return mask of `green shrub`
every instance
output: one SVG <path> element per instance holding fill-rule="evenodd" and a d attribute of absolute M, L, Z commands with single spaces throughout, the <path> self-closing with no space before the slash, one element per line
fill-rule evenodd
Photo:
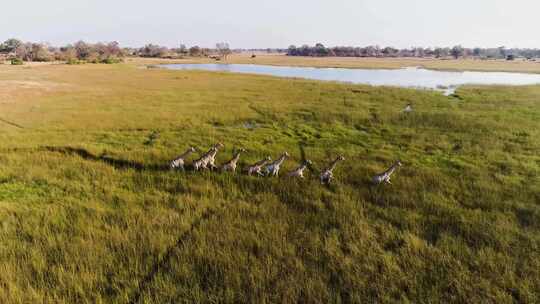
<path fill-rule="evenodd" d="M 101 63 L 108 64 L 114 64 L 121 63 L 122 61 L 122 59 L 115 57 L 108 57 L 110 58 L 106 58 L 101 61 Z"/>
<path fill-rule="evenodd" d="M 71 58 L 66 61 L 66 64 L 70 65 L 74 65 L 85 64 L 86 62 L 82 60 L 80 60 L 73 58 Z"/>
<path fill-rule="evenodd" d="M 11 65 L 23 65 L 24 63 L 21 59 L 17 58 L 13 58 L 12 60 L 11 58 Z"/>

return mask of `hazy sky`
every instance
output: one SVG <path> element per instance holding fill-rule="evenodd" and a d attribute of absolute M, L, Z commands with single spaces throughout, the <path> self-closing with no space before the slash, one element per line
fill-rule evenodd
<path fill-rule="evenodd" d="M 151 42 L 169 46 L 186 45 L 214 46 L 217 41 L 228 41 L 232 47 L 244 48 L 283 47 L 320 42 L 328 46 L 345 45 L 374 45 L 402 47 L 421 46 L 448 46 L 459 44 L 469 47 L 481 46 L 532 47 L 540 48 L 540 0 L 324 0 L 272 0 L 268 1 L 246 0 L 187 0 L 42 0 L 8 1 L 2 3 L 0 21 L 0 40 L 16 37 L 26 41 L 49 42 L 53 44 L 65 44 L 81 39 L 91 42 L 116 40 L 125 46 L 139 46 Z"/>

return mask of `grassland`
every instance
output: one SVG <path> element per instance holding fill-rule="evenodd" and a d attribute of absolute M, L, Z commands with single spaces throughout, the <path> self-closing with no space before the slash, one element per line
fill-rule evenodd
<path fill-rule="evenodd" d="M 407 67 L 422 67 L 435 70 L 463 71 L 467 70 L 472 71 L 492 71 L 534 73 L 540 73 L 540 61 L 528 61 L 518 60 L 514 61 L 498 60 L 489 60 L 469 59 L 447 60 L 428 58 L 364 58 L 342 57 L 303 57 L 289 56 L 274 54 L 257 54 L 255 58 L 251 58 L 251 53 L 245 53 L 243 54 L 235 54 L 229 57 L 225 62 L 230 63 L 288 66 L 327 67 L 350 68 L 381 69 L 395 69 Z M 183 60 L 169 60 L 166 62 L 216 62 L 212 60 L 197 58 L 187 58 Z M 158 60 L 134 58 L 130 58 L 128 62 L 140 62 L 147 63 L 158 62 Z"/>
<path fill-rule="evenodd" d="M 540 87 L 467 87 L 459 90 L 457 99 L 432 92 L 221 73 L 141 69 L 130 63 L 122 65 L 44 66 L 20 67 L 0 66 L 0 296 L 0 303 L 335 303 L 538 303 L 540 299 Z M 217 156 L 220 163 L 229 158 L 234 147 L 249 149 L 241 165 L 288 150 L 292 157 L 281 170 L 293 169 L 304 153 L 315 165 L 305 181 L 228 174 L 171 172 L 162 166 L 189 145 L 204 149 L 218 141 L 224 142 L 226 150 Z M 348 160 L 336 169 L 336 183 L 326 188 L 316 182 L 317 171 L 339 153 Z M 368 182 L 371 176 L 399 158 L 404 164 L 393 179 L 393 185 L 374 187 Z M 410 101 L 417 111 L 405 116 L 399 111 Z"/>

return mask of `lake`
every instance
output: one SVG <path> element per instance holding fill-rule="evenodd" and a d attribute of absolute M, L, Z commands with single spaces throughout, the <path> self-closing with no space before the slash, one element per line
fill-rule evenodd
<path fill-rule="evenodd" d="M 439 90 L 448 95 L 453 93 L 456 87 L 467 84 L 488 85 L 523 85 L 540 84 L 540 74 L 535 74 L 500 72 L 487 72 L 465 71 L 461 72 L 451 71 L 439 71 L 413 67 L 398 69 L 367 69 L 333 68 L 296 67 L 282 66 L 275 66 L 248 64 L 166 64 L 161 66 L 168 69 L 181 70 L 199 70 L 255 74 L 310 79 L 317 80 L 346 82 L 358 84 L 367 84 L 377 86 L 390 86 Z"/>

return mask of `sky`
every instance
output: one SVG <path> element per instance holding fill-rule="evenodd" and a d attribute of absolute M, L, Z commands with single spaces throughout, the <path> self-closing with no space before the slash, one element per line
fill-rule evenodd
<path fill-rule="evenodd" d="M 214 47 L 216 42 L 227 41 L 232 48 L 285 48 L 291 45 L 314 44 L 320 42 L 327 46 L 364 46 L 368 45 L 391 46 L 402 48 L 417 46 L 428 47 L 462 45 L 466 47 L 517 47 L 540 48 L 540 16 L 540 0 L 323 0 L 273 0 L 269 1 L 251 0 L 152 0 L 28 0 L 24 1 L 5 1 L 2 5 L 0 20 L 0 41 L 14 37 L 26 41 L 47 42 L 57 46 L 81 40 L 92 42 L 118 41 L 122 46 L 138 47 L 150 43 L 173 47 L 183 44 L 190 46 Z"/>

